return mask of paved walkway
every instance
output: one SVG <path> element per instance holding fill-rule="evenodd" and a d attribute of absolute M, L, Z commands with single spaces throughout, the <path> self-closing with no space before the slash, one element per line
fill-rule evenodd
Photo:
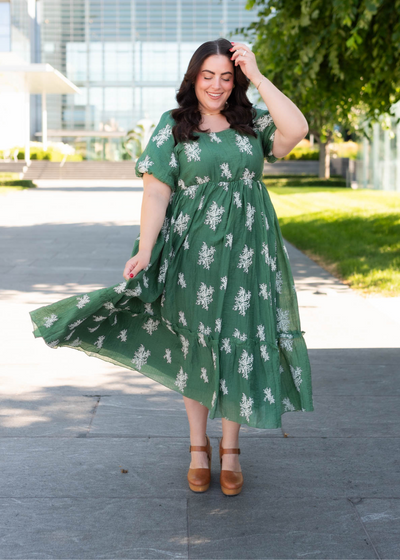
<path fill-rule="evenodd" d="M 283 414 L 281 430 L 241 429 L 241 463 L 246 485 L 237 497 L 224 497 L 219 486 L 218 438 L 222 432 L 220 420 L 209 420 L 208 431 L 213 446 L 212 485 L 207 493 L 196 495 L 187 488 L 186 476 L 189 463 L 189 429 L 182 396 L 139 374 L 65 348 L 50 350 L 41 339 L 34 339 L 28 310 L 64 297 L 119 283 L 139 227 L 141 192 L 140 180 L 134 187 L 68 187 L 52 186 L 0 196 L 1 396 L 0 439 L 0 559 L 158 559 L 171 558 L 293 559 L 400 558 L 399 518 L 400 510 L 399 441 L 400 433 L 400 317 L 378 301 L 361 298 L 287 243 L 312 365 L 315 412 Z"/>

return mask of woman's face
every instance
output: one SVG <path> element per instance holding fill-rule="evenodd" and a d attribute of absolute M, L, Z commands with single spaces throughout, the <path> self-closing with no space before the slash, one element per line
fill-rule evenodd
<path fill-rule="evenodd" d="M 195 91 L 199 104 L 199 108 L 202 112 L 213 113 L 218 113 L 224 108 L 225 104 L 231 93 L 233 86 L 234 73 L 233 64 L 226 55 L 212 55 L 205 59 L 197 76 L 195 83 Z"/>

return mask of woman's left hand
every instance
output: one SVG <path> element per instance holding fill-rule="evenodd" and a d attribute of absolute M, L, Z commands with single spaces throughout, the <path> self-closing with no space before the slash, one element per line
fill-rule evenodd
<path fill-rule="evenodd" d="M 250 79 L 254 84 L 254 80 L 257 80 L 261 76 L 261 72 L 258 68 L 255 56 L 248 46 L 242 43 L 234 43 L 230 50 L 232 54 L 231 60 L 233 61 L 235 66 L 239 65 L 241 69 L 248 79 Z"/>

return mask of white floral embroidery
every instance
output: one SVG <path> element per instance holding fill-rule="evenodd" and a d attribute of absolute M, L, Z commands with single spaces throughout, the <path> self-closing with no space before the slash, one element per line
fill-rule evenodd
<path fill-rule="evenodd" d="M 181 286 L 182 288 L 186 288 L 187 286 L 184 276 L 184 273 L 180 272 L 178 274 L 178 279 L 177 284 Z"/>
<path fill-rule="evenodd" d="M 149 318 L 142 326 L 142 328 L 146 330 L 149 335 L 152 335 L 153 332 L 156 331 L 160 322 L 159 320 L 155 320 L 151 318 Z"/>
<path fill-rule="evenodd" d="M 252 413 L 252 406 L 254 402 L 252 398 L 250 397 L 246 397 L 245 393 L 243 393 L 240 405 L 240 416 L 244 416 L 246 418 L 247 422 L 249 422 L 250 416 Z"/>
<path fill-rule="evenodd" d="M 219 318 L 215 319 L 215 332 L 221 332 L 222 322 L 222 318 Z"/>
<path fill-rule="evenodd" d="M 268 398 L 269 403 L 271 404 L 275 403 L 275 400 L 272 394 L 272 392 L 271 388 L 265 388 L 263 391 L 265 395 L 264 400 L 265 402 Z"/>
<path fill-rule="evenodd" d="M 200 155 L 201 149 L 197 143 L 193 142 L 185 142 L 184 144 L 184 148 L 187 159 L 188 162 L 195 161 L 201 161 Z"/>
<path fill-rule="evenodd" d="M 130 297 L 137 297 L 142 293 L 142 289 L 139 283 L 138 284 L 135 289 L 129 289 L 125 290 L 126 295 Z"/>
<path fill-rule="evenodd" d="M 202 281 L 199 289 L 197 293 L 197 297 L 196 304 L 202 306 L 202 308 L 208 310 L 208 307 L 213 300 L 213 296 L 212 295 L 214 291 L 214 287 L 210 285 L 208 288 L 205 283 L 203 282 Z"/>
<path fill-rule="evenodd" d="M 250 155 L 253 155 L 252 148 L 251 144 L 247 136 L 242 136 L 236 133 L 235 136 L 236 140 L 236 144 L 241 152 L 243 153 L 244 152 Z"/>
<path fill-rule="evenodd" d="M 172 151 L 171 156 L 169 163 L 169 166 L 173 168 L 177 168 L 178 167 L 178 163 L 174 151 L 173 153 Z"/>
<path fill-rule="evenodd" d="M 255 175 L 255 172 L 249 172 L 251 171 L 247 168 L 245 168 L 244 172 L 241 178 L 246 185 L 251 188 L 252 188 L 252 181 Z"/>
<path fill-rule="evenodd" d="M 254 357 L 253 354 L 249 353 L 244 349 L 243 348 L 242 353 L 239 362 L 238 372 L 241 373 L 241 374 L 244 379 L 248 379 L 249 372 L 250 373 L 253 369 L 253 361 Z"/>
<path fill-rule="evenodd" d="M 266 228 L 267 232 L 270 228 L 267 216 L 263 214 L 265 213 L 262 212 L 260 213 L 264 216 Z"/>
<path fill-rule="evenodd" d="M 243 268 L 244 272 L 248 273 L 249 269 L 249 268 L 252 264 L 252 261 L 254 253 L 254 249 L 252 248 L 248 248 L 247 244 L 246 243 L 239 257 L 239 262 L 237 266 L 237 268 Z"/>
<path fill-rule="evenodd" d="M 154 163 L 155 162 L 151 161 L 150 157 L 147 155 L 144 160 L 139 163 L 138 165 L 138 169 L 140 173 L 147 173 L 149 169 Z"/>
<path fill-rule="evenodd" d="M 158 280 L 159 284 L 161 282 L 165 282 L 165 278 L 168 267 L 168 260 L 164 258 L 164 262 L 162 266 L 160 266 Z"/>
<path fill-rule="evenodd" d="M 226 235 L 226 240 L 225 247 L 230 247 L 231 250 L 232 248 L 233 235 L 234 234 L 230 233 Z"/>
<path fill-rule="evenodd" d="M 114 287 L 114 291 L 117 293 L 121 293 L 125 292 L 127 282 L 126 281 L 122 281 L 118 286 Z"/>
<path fill-rule="evenodd" d="M 234 203 L 237 207 L 237 208 L 241 208 L 242 206 L 241 198 L 240 197 L 240 193 L 237 191 L 236 191 L 233 193 Z"/>
<path fill-rule="evenodd" d="M 224 379 L 220 379 L 220 389 L 224 395 L 227 394 L 228 394 L 228 389 L 226 385 L 226 380 Z"/>
<path fill-rule="evenodd" d="M 96 346 L 100 349 L 101 348 L 102 348 L 105 337 L 105 335 L 103 335 L 99 337 L 94 344 Z"/>
<path fill-rule="evenodd" d="M 281 295 L 282 291 L 283 281 L 282 275 L 282 271 L 278 271 L 276 274 L 276 289 Z"/>
<path fill-rule="evenodd" d="M 228 280 L 227 276 L 223 276 L 225 277 L 221 277 L 221 282 L 220 289 L 226 289 L 227 287 L 227 280 Z"/>
<path fill-rule="evenodd" d="M 228 182 L 224 182 L 222 181 L 217 184 L 222 187 L 226 192 L 229 190 L 229 184 Z"/>
<path fill-rule="evenodd" d="M 211 408 L 213 408 L 215 403 L 216 399 L 217 396 L 215 391 L 214 391 L 211 404 Z"/>
<path fill-rule="evenodd" d="M 265 258 L 265 263 L 270 266 L 272 271 L 276 271 L 276 257 L 272 258 L 269 253 L 269 249 L 267 244 L 264 242 L 262 243 L 263 249 L 261 250 L 261 254 L 263 254 Z"/>
<path fill-rule="evenodd" d="M 290 411 L 294 411 L 295 409 L 294 405 L 293 405 L 288 397 L 287 397 L 282 400 L 282 404 L 283 404 L 285 408 L 285 412 Z"/>
<path fill-rule="evenodd" d="M 168 241 L 170 232 L 169 218 L 166 216 L 165 216 L 163 224 L 161 228 L 161 231 L 165 241 Z"/>
<path fill-rule="evenodd" d="M 184 325 L 182 326 L 187 326 L 187 321 L 185 317 L 184 311 L 179 311 L 179 318 L 178 322 L 182 323 Z"/>
<path fill-rule="evenodd" d="M 204 224 L 209 225 L 211 229 L 215 231 L 217 226 L 222 220 L 222 216 L 225 211 L 225 207 L 221 205 L 219 208 L 217 202 L 213 201 L 212 205 L 208 208 Z"/>
<path fill-rule="evenodd" d="M 216 248 L 212 246 L 208 247 L 205 241 L 204 243 L 204 240 L 201 248 L 199 252 L 199 257 L 197 263 L 198 264 L 203 266 L 203 268 L 209 270 L 210 268 L 210 264 L 215 261 L 214 260 L 214 255 L 216 251 Z"/>
<path fill-rule="evenodd" d="M 260 289 L 259 295 L 261 298 L 262 296 L 264 300 L 268 300 L 268 298 L 271 298 L 271 290 L 268 291 L 268 287 L 267 284 L 263 283 L 259 285 Z"/>
<path fill-rule="evenodd" d="M 261 345 L 260 348 L 260 352 L 261 356 L 264 361 L 268 361 L 270 358 L 269 359 L 269 354 L 267 350 L 267 346 L 265 345 Z"/>
<path fill-rule="evenodd" d="M 205 195 L 203 195 L 200 200 L 199 207 L 198 205 L 198 210 L 202 209 L 203 205 L 203 200 L 204 202 Z"/>
<path fill-rule="evenodd" d="M 196 180 L 198 185 L 204 184 L 210 181 L 210 178 L 207 176 L 206 176 L 203 178 L 196 176 Z"/>
<path fill-rule="evenodd" d="M 212 355 L 213 361 L 213 366 L 215 370 L 216 368 L 216 359 L 217 357 L 215 353 L 213 348 L 211 348 Z"/>
<path fill-rule="evenodd" d="M 174 232 L 178 232 L 179 235 L 182 235 L 183 233 L 187 228 L 188 222 L 190 218 L 190 215 L 188 214 L 183 215 L 182 211 L 181 211 L 177 219 L 174 223 Z"/>
<path fill-rule="evenodd" d="M 302 369 L 299 367 L 294 368 L 291 364 L 290 366 L 290 369 L 297 391 L 300 392 L 300 384 L 302 383 L 301 372 L 302 374 Z"/>
<path fill-rule="evenodd" d="M 256 210 L 255 207 L 250 204 L 250 202 L 247 203 L 246 218 L 246 222 L 245 224 L 249 231 L 251 231 L 254 220 L 254 215 Z"/>
<path fill-rule="evenodd" d="M 74 329 L 82 323 L 85 319 L 80 319 L 75 322 L 69 325 L 68 325 L 70 329 Z"/>
<path fill-rule="evenodd" d="M 45 342 L 50 348 L 54 348 L 59 344 L 60 340 L 58 339 L 56 340 L 55 340 L 51 342 L 47 343 L 45 340 Z"/>
<path fill-rule="evenodd" d="M 75 328 L 74 330 L 72 330 L 70 334 L 63 339 L 65 340 L 69 340 L 74 333 L 75 332 Z"/>
<path fill-rule="evenodd" d="M 259 324 L 261 325 L 257 325 L 257 332 L 256 337 L 260 339 L 260 341 L 265 341 L 265 325 Z"/>
<path fill-rule="evenodd" d="M 188 375 L 185 371 L 184 373 L 182 366 L 181 367 L 176 378 L 175 384 L 182 393 L 187 384 Z"/>
<path fill-rule="evenodd" d="M 236 338 L 237 338 L 242 341 L 246 341 L 247 339 L 247 335 L 244 333 L 240 333 L 240 332 L 236 327 L 235 329 L 232 336 Z"/>
<path fill-rule="evenodd" d="M 58 316 L 54 313 L 49 316 L 50 317 L 45 317 L 44 320 L 44 325 L 46 328 L 50 328 L 53 324 L 55 322 L 58 320 Z"/>
<path fill-rule="evenodd" d="M 207 371 L 205 367 L 202 367 L 201 370 L 202 374 L 201 372 L 200 378 L 206 383 L 210 382 L 209 381 L 207 374 Z"/>
<path fill-rule="evenodd" d="M 210 132 L 209 134 L 210 140 L 211 142 L 215 141 L 217 143 L 221 143 L 222 141 L 216 134 L 215 132 Z"/>
<path fill-rule="evenodd" d="M 168 140 L 168 139 L 172 134 L 172 129 L 171 127 L 168 123 L 164 128 L 160 129 L 157 135 L 153 136 L 152 141 L 156 143 L 158 149 L 164 142 Z"/>
<path fill-rule="evenodd" d="M 291 352 L 293 351 L 293 335 L 289 334 L 282 334 L 279 340 L 279 344 L 281 348 Z"/>
<path fill-rule="evenodd" d="M 151 302 L 146 302 L 144 305 L 144 309 L 145 313 L 147 313 L 151 315 L 154 315 L 154 309 L 153 311 Z"/>
<path fill-rule="evenodd" d="M 187 234 L 184 240 L 183 246 L 185 251 L 186 250 L 190 248 L 190 246 L 188 240 L 188 235 L 190 234 Z"/>
<path fill-rule="evenodd" d="M 198 189 L 200 185 L 196 184 L 198 185 L 192 185 L 187 187 L 183 193 L 183 195 L 188 197 L 192 199 L 192 200 L 195 198 L 197 190 Z"/>
<path fill-rule="evenodd" d="M 222 343 L 221 350 L 224 350 L 227 354 L 230 353 L 231 353 L 232 349 L 231 347 L 229 338 L 224 338 L 223 340 L 222 338 Z"/>
<path fill-rule="evenodd" d="M 126 342 L 127 340 L 127 329 L 123 329 L 117 337 L 118 338 L 120 338 L 122 342 Z"/>
<path fill-rule="evenodd" d="M 163 356 L 167 361 L 167 363 L 172 363 L 171 350 L 168 348 L 166 348 L 165 351 L 165 355 Z"/>
<path fill-rule="evenodd" d="M 290 325 L 289 312 L 288 310 L 282 310 L 281 308 L 277 308 L 276 312 L 277 316 L 277 327 L 278 331 L 283 332 L 287 332 L 288 330 Z"/>
<path fill-rule="evenodd" d="M 199 324 L 198 331 L 198 335 L 199 343 L 204 347 L 208 346 L 207 345 L 206 341 L 205 343 L 204 335 L 210 335 L 212 331 L 210 326 L 206 327 L 205 327 L 202 321 Z"/>
<path fill-rule="evenodd" d="M 246 311 L 250 306 L 251 291 L 246 292 L 245 288 L 241 287 L 240 288 L 235 298 L 235 304 L 232 309 L 234 310 L 238 310 L 241 315 L 245 317 Z"/>
<path fill-rule="evenodd" d="M 186 338 L 181 334 L 179 336 L 182 346 L 181 349 L 184 355 L 185 360 L 189 351 L 189 340 Z"/>
<path fill-rule="evenodd" d="M 254 130 L 258 130 L 262 132 L 266 127 L 274 122 L 270 114 L 268 113 L 267 113 L 262 116 L 258 118 L 255 122 Z"/>
<path fill-rule="evenodd" d="M 90 299 L 88 295 L 87 294 L 82 297 L 77 297 L 78 301 L 77 307 L 79 308 L 83 308 L 86 304 L 90 302 Z"/>
<path fill-rule="evenodd" d="M 79 337 L 77 338 L 73 341 L 71 342 L 71 346 L 75 347 L 81 345 L 82 341 Z"/>
<path fill-rule="evenodd" d="M 220 165 L 221 171 L 221 176 L 229 179 L 232 178 L 232 174 L 229 168 L 229 164 L 227 163 L 223 163 Z"/>

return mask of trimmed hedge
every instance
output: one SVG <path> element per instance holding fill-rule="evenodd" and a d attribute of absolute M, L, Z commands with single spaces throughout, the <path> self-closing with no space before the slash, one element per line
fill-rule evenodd
<path fill-rule="evenodd" d="M 0 178 L 0 186 L 11 186 L 9 187 L 15 186 L 19 186 L 31 188 L 36 187 L 38 186 L 31 180 L 1 180 Z"/>

